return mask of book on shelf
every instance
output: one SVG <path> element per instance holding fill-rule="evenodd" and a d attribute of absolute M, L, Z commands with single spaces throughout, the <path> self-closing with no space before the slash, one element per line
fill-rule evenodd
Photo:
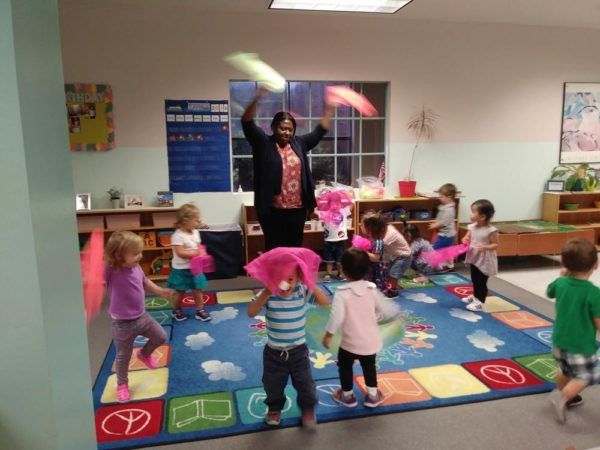
<path fill-rule="evenodd" d="M 174 206 L 173 193 L 172 191 L 159 191 L 157 192 L 157 196 L 158 206 L 161 207 L 170 207 Z"/>

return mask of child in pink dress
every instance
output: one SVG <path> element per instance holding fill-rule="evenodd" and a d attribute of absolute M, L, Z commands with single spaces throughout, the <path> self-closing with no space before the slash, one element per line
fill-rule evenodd
<path fill-rule="evenodd" d="M 370 269 L 369 257 L 365 251 L 357 248 L 351 248 L 343 254 L 341 261 L 342 270 L 349 283 L 337 288 L 333 301 L 330 318 L 326 327 L 326 333 L 322 341 L 324 348 L 329 348 L 332 336 L 341 329 L 342 338 L 338 354 L 338 364 L 341 388 L 332 393 L 333 400 L 346 407 L 354 407 L 358 404 L 353 392 L 353 362 L 358 359 L 363 370 L 367 393 L 364 403 L 366 407 L 373 408 L 382 404 L 384 400 L 382 392 L 377 388 L 376 353 L 380 351 L 383 345 L 377 322 L 387 308 L 381 302 L 390 302 L 377 288 L 375 284 L 364 280 Z"/>
<path fill-rule="evenodd" d="M 488 278 L 497 274 L 498 270 L 497 250 L 498 244 L 498 229 L 489 223 L 495 212 L 494 205 L 489 200 L 483 199 L 474 202 L 471 206 L 471 219 L 472 223 L 468 225 L 468 231 L 461 242 L 471 242 L 464 262 L 470 265 L 473 294 L 462 299 L 468 310 L 476 312 L 483 311 L 488 291 L 487 286 Z"/>

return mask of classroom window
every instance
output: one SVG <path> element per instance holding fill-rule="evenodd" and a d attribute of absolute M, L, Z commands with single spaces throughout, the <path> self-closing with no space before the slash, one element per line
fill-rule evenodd
<path fill-rule="evenodd" d="M 312 130 L 318 123 L 323 113 L 324 99 L 324 91 L 327 85 L 346 85 L 366 96 L 378 110 L 379 115 L 375 117 L 365 117 L 351 107 L 341 105 L 337 108 L 329 131 L 317 146 L 308 154 L 315 183 L 322 181 L 336 182 L 356 187 L 358 178 L 364 176 L 377 176 L 381 163 L 385 161 L 386 130 L 387 90 L 388 84 L 379 82 L 330 82 L 308 81 L 287 81 L 283 93 L 268 93 L 260 102 L 257 109 L 256 122 L 266 133 L 271 134 L 270 125 L 272 118 L 276 112 L 284 110 L 293 113 L 297 123 L 296 135 L 304 134 Z M 252 81 L 230 81 L 230 88 L 232 156 L 232 187 L 235 192 L 241 187 L 243 191 L 253 191 L 253 174 L 251 148 L 243 135 L 240 119 L 246 106 L 253 99 L 257 83 Z"/>

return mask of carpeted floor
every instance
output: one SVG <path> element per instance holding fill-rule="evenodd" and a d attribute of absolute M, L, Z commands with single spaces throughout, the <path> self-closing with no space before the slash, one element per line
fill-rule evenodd
<path fill-rule="evenodd" d="M 469 403 L 542 392 L 550 390 L 555 368 L 549 353 L 548 335 L 551 324 L 545 317 L 502 295 L 491 293 L 485 313 L 472 313 L 465 310 L 459 298 L 470 293 L 467 280 L 455 274 L 435 276 L 431 286 L 406 287 L 398 301 L 403 311 L 403 320 L 381 325 L 386 344 L 378 359 L 380 387 L 386 395 L 386 403 L 375 411 L 364 408 L 345 409 L 331 401 L 330 392 L 339 386 L 334 352 L 328 351 L 319 345 L 328 314 L 315 306 L 307 313 L 307 336 L 320 403 L 317 412 L 320 421 L 329 421 L 368 415 Z M 171 341 L 159 350 L 164 367 L 153 371 L 143 370 L 133 359 L 130 380 L 134 402 L 124 405 L 115 404 L 112 365 L 114 350 L 111 345 L 94 388 L 97 428 L 101 448 L 121 448 L 200 439 L 248 432 L 267 428 L 262 422 L 264 410 L 261 376 L 262 347 L 265 341 L 264 320 L 247 318 L 245 309 L 252 290 L 218 292 L 208 300 L 214 319 L 206 324 L 192 319 L 171 325 L 166 302 L 153 298 L 148 299 L 147 306 L 168 332 Z M 297 425 L 299 412 L 294 403 L 294 390 L 288 392 L 290 403 L 284 417 L 284 425 Z M 356 391 L 362 399 L 362 378 L 358 375 Z M 324 288 L 334 293 L 337 284 L 327 284 Z"/>

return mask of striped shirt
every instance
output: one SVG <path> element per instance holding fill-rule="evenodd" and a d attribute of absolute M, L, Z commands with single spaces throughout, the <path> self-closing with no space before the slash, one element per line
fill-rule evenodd
<path fill-rule="evenodd" d="M 305 343 L 305 327 L 307 303 L 314 303 L 314 295 L 309 293 L 308 288 L 299 282 L 288 298 L 273 295 L 268 298 L 266 305 L 266 327 L 268 340 L 267 345 L 272 348 L 287 350 L 296 347 Z"/>

